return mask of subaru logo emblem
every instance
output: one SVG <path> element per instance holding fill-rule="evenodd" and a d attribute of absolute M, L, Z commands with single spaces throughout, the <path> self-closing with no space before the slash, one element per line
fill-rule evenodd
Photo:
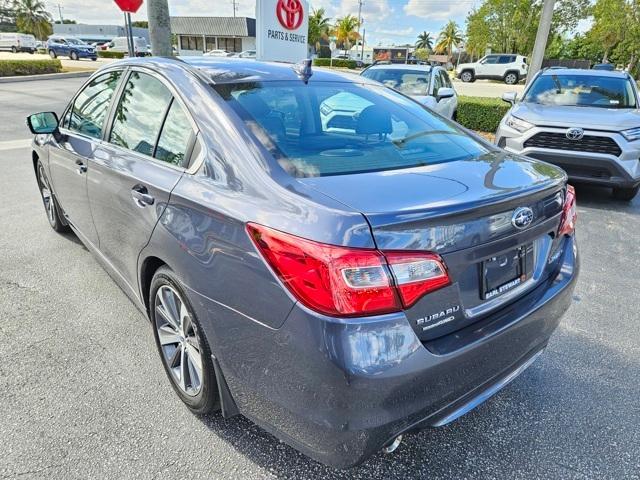
<path fill-rule="evenodd" d="M 566 137 L 570 140 L 579 140 L 583 138 L 584 134 L 584 130 L 581 128 L 569 128 L 566 133 Z"/>
<path fill-rule="evenodd" d="M 534 215 L 532 209 L 528 207 L 519 207 L 514 211 L 511 222 L 515 227 L 519 229 L 523 229 L 527 227 L 532 223 Z"/>

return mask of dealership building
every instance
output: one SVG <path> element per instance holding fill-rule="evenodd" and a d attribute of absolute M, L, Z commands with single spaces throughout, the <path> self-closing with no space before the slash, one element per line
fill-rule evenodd
<path fill-rule="evenodd" d="M 113 38 L 126 36 L 126 30 L 124 26 L 114 25 L 71 24 L 57 24 L 53 23 L 53 33 L 57 35 L 74 37 L 90 43 L 95 42 L 110 42 Z M 133 36 L 145 38 L 149 44 L 149 34 L 147 28 L 132 27 Z"/>
<path fill-rule="evenodd" d="M 239 52 L 247 50 L 256 50 L 256 19 L 245 17 L 175 17 L 171 16 L 171 33 L 177 36 L 179 54 L 184 55 L 201 55 L 209 50 L 219 49 L 231 52 Z"/>

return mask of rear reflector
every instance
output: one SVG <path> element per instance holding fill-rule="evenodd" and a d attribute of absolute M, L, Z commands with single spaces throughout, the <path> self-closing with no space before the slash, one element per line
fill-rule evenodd
<path fill-rule="evenodd" d="M 565 199 L 563 207 L 562 217 L 558 233 L 559 236 L 570 235 L 574 233 L 577 219 L 577 210 L 575 190 L 573 186 L 569 185 L 567 187 Z"/>
<path fill-rule="evenodd" d="M 247 230 L 258 250 L 295 298 L 308 307 L 324 314 L 335 316 L 362 316 L 395 312 L 412 305 L 425 294 L 450 283 L 446 269 L 440 257 L 429 253 L 383 252 L 373 249 L 350 248 L 325 244 L 305 239 L 256 224 L 247 224 Z"/>

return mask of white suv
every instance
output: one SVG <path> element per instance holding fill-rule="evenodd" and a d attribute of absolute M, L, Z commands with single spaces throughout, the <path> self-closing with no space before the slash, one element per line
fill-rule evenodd
<path fill-rule="evenodd" d="M 476 63 L 471 63 L 459 64 L 456 69 L 456 75 L 464 82 L 472 82 L 478 79 L 494 79 L 503 80 L 506 84 L 513 85 L 526 78 L 528 69 L 526 57 L 514 54 L 492 54 L 484 57 Z"/>

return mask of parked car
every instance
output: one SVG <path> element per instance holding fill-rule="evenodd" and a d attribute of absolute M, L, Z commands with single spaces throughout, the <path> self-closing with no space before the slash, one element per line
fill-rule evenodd
<path fill-rule="evenodd" d="M 175 393 L 195 414 L 220 410 L 225 418 L 241 413 L 299 450 L 333 467 L 355 466 L 382 448 L 392 452 L 406 432 L 448 424 L 496 393 L 538 358 L 571 301 L 579 267 L 574 232 L 576 217 L 575 195 L 562 169 L 502 151 L 390 88 L 351 74 L 249 60 L 201 57 L 132 59 L 115 62 L 95 73 L 73 98 L 59 120 L 51 111 L 30 116 L 27 123 L 35 135 L 31 159 L 49 223 L 55 231 L 73 230 L 151 322 L 159 354 Z M 364 105 L 354 125 L 333 131 L 323 123 L 322 102 Z"/>
<path fill-rule="evenodd" d="M 630 200 L 636 196 L 640 187 L 640 113 L 638 90 L 636 83 L 628 73 L 601 70 L 563 69 L 546 69 L 534 79 L 524 93 L 521 101 L 516 101 L 516 93 L 504 94 L 503 99 L 513 105 L 500 124 L 496 134 L 497 145 L 509 151 L 546 161 L 562 167 L 567 173 L 572 182 L 583 183 L 612 187 L 614 196 L 619 199 Z"/>
<path fill-rule="evenodd" d="M 94 61 L 97 59 L 97 56 L 95 48 L 81 40 L 73 37 L 65 37 L 57 35 L 53 35 L 48 38 L 46 46 L 48 53 L 51 58 L 56 58 L 59 56 L 66 56 L 73 60 L 78 60 L 84 58 L 88 58 Z"/>
<path fill-rule="evenodd" d="M 254 59 L 256 58 L 256 50 L 247 50 L 243 51 L 233 55 L 239 58 L 243 58 Z"/>
<path fill-rule="evenodd" d="M 456 114 L 458 101 L 456 92 L 447 73 L 443 68 L 438 66 L 422 65 L 386 64 L 388 65 L 371 65 L 360 74 L 365 77 L 382 83 L 416 99 L 421 103 L 447 118 L 455 118 Z"/>
<path fill-rule="evenodd" d="M 614 71 L 615 69 L 615 65 L 610 63 L 600 63 L 602 64 L 597 64 L 593 65 L 592 69 L 597 70 L 601 70 Z"/>
<path fill-rule="evenodd" d="M 106 45 L 106 49 L 110 51 L 121 52 L 127 55 L 129 54 L 128 38 L 124 36 L 122 37 L 115 37 Z M 147 40 L 143 37 L 133 37 L 134 45 L 134 50 L 135 56 L 140 57 L 149 56 L 151 55 L 151 51 L 147 43 Z"/>
<path fill-rule="evenodd" d="M 528 71 L 527 58 L 521 55 L 511 54 L 492 54 L 484 57 L 477 62 L 459 64 L 456 68 L 456 74 L 458 78 L 464 82 L 473 82 L 479 79 L 488 79 L 501 80 L 510 85 L 516 84 L 520 81 L 525 79 Z"/>
<path fill-rule="evenodd" d="M 30 34 L 16 33 L 0 33 L 0 50 L 10 51 L 14 53 L 23 52 L 27 52 L 33 54 L 36 50 L 36 40 L 34 36 Z"/>
<path fill-rule="evenodd" d="M 233 56 L 233 53 L 225 50 L 217 49 L 215 49 L 204 53 L 204 56 L 223 57 L 228 57 Z"/>

